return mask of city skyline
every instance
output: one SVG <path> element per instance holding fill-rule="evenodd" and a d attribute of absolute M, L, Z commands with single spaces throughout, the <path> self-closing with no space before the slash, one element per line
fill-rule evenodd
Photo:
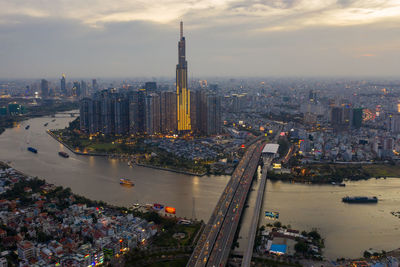
<path fill-rule="evenodd" d="M 191 77 L 208 76 L 249 76 L 253 77 L 278 76 L 397 76 L 399 67 L 399 7 L 396 1 L 330 1 L 322 3 L 300 0 L 296 1 L 276 1 L 272 3 L 233 1 L 221 1 L 214 3 L 200 1 L 195 4 L 171 1 L 166 3 L 145 2 L 114 3 L 112 7 L 102 1 L 94 1 L 91 6 L 76 2 L 66 5 L 58 1 L 45 4 L 17 3 L 0 2 L 2 19 L 0 23 L 0 40 L 2 44 L 0 78 L 58 77 L 61 72 L 70 77 L 154 77 L 159 76 L 174 77 L 171 66 L 175 65 L 175 56 L 172 52 L 178 21 L 184 20 L 189 32 L 191 65 Z"/>
<path fill-rule="evenodd" d="M 399 267 L 400 165 L 400 0 L 129 0 L 112 2 L 104 0 L 40 0 L 0 0 L 0 266 L 184 266 L 188 267 L 243 266 L 305 266 Z"/>

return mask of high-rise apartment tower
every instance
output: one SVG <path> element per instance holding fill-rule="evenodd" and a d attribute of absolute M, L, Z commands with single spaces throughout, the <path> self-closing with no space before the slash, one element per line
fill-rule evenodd
<path fill-rule="evenodd" d="M 191 131 L 190 106 L 190 92 L 187 87 L 187 63 L 185 55 L 185 38 L 183 35 L 183 22 L 180 22 L 180 40 L 178 43 L 178 63 L 176 67 L 176 81 L 177 103 L 177 121 L 178 131 Z"/>

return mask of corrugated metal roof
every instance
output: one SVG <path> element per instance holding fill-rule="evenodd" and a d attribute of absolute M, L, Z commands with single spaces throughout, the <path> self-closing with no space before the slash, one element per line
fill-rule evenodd
<path fill-rule="evenodd" d="M 270 153 L 274 154 L 278 152 L 279 144 L 266 144 L 263 149 L 262 153 Z"/>

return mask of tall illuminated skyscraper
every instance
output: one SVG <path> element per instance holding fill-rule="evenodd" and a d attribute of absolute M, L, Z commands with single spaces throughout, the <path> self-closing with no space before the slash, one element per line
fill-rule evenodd
<path fill-rule="evenodd" d="M 178 63 L 176 67 L 176 79 L 177 101 L 177 117 L 178 131 L 191 131 L 190 106 L 190 92 L 187 87 L 187 63 L 185 55 L 185 38 L 183 35 L 183 22 L 180 22 L 180 40 L 178 43 Z"/>

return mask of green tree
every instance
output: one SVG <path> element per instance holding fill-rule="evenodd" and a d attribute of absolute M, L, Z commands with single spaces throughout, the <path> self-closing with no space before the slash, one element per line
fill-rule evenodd
<path fill-rule="evenodd" d="M 321 239 L 321 237 L 319 233 L 318 233 L 316 229 L 313 229 L 312 231 L 308 233 L 308 236 L 312 238 L 317 241 Z"/>
<path fill-rule="evenodd" d="M 149 221 L 153 221 L 156 224 L 160 224 L 162 220 L 162 219 L 158 213 L 154 212 L 150 212 L 146 214 L 146 218 L 145 219 Z"/>
<path fill-rule="evenodd" d="M 365 250 L 363 254 L 364 258 L 370 258 L 372 256 L 370 252 L 366 251 Z"/>
<path fill-rule="evenodd" d="M 273 226 L 278 228 L 282 227 L 282 226 L 281 222 L 278 221 L 274 223 Z"/>
<path fill-rule="evenodd" d="M 308 245 L 303 241 L 305 240 L 299 240 L 301 241 L 297 241 L 299 242 L 295 244 L 295 249 L 297 253 L 305 254 L 308 250 Z"/>
<path fill-rule="evenodd" d="M 91 215 L 93 222 L 93 224 L 96 224 L 97 223 L 97 219 L 96 215 L 92 213 Z"/>

